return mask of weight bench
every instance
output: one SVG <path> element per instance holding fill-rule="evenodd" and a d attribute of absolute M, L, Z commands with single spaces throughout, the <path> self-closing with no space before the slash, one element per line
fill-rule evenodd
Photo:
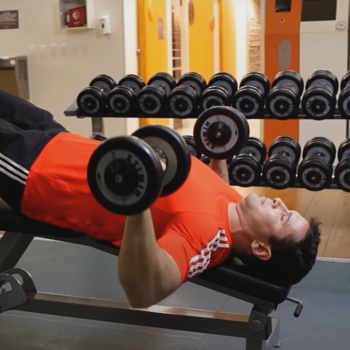
<path fill-rule="evenodd" d="M 270 313 L 281 303 L 288 300 L 297 304 L 294 316 L 298 317 L 302 308 L 302 302 L 288 297 L 291 287 L 286 287 L 270 284 L 254 277 L 245 266 L 234 265 L 228 262 L 208 270 L 190 281 L 204 287 L 253 304 L 250 314 L 246 315 L 171 307 L 156 305 L 146 309 L 133 309 L 126 303 L 116 301 L 41 293 L 37 289 L 29 273 L 22 269 L 16 267 L 18 262 L 34 238 L 38 237 L 88 246 L 116 256 L 119 254 L 119 249 L 108 242 L 94 240 L 85 235 L 80 233 L 31 220 L 0 205 L 0 231 L 6 231 L 0 242 L 0 314 L 12 310 L 110 322 L 160 328 L 238 337 L 246 339 L 246 350 L 262 350 L 273 349 L 280 346 L 279 333 L 279 319 L 270 317 Z M 5 289 L 5 285 L 12 286 Z"/>

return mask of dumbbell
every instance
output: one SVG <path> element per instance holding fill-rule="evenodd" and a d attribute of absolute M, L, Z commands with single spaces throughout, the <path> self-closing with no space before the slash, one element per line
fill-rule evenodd
<path fill-rule="evenodd" d="M 147 85 L 157 85 L 161 87 L 164 91 L 168 97 L 171 92 L 177 85 L 175 78 L 173 76 L 166 72 L 158 72 L 151 76 L 152 77 L 148 80 Z"/>
<path fill-rule="evenodd" d="M 107 96 L 107 106 L 108 110 L 118 117 L 123 117 L 128 118 L 136 113 L 136 95 L 133 89 L 127 86 L 121 85 L 122 86 L 117 86 L 110 91 Z"/>
<path fill-rule="evenodd" d="M 218 72 L 211 77 L 208 83 L 208 87 L 205 89 L 200 97 L 199 102 L 200 112 L 213 106 L 231 106 L 233 97 L 237 90 L 237 82 L 235 78 L 231 74 L 224 72 Z"/>
<path fill-rule="evenodd" d="M 341 91 L 339 95 L 338 102 L 338 107 L 339 111 L 343 118 L 348 119 L 350 118 L 350 71 L 348 71 L 342 78 L 340 83 L 340 87 Z"/>
<path fill-rule="evenodd" d="M 287 136 L 278 136 L 272 141 L 268 150 L 268 157 L 263 165 L 262 176 L 263 180 L 272 188 L 277 189 L 283 189 L 294 186 L 296 178 L 297 166 L 300 158 L 301 148 L 298 142 L 294 138 Z"/>
<path fill-rule="evenodd" d="M 347 192 L 350 192 L 350 138 L 348 138 L 341 143 L 338 148 L 338 162 L 335 168 L 334 176 L 337 187 Z"/>
<path fill-rule="evenodd" d="M 298 179 L 302 187 L 303 187 L 311 191 L 319 191 L 329 187 L 331 183 L 333 170 L 332 165 L 335 159 L 336 153 L 336 148 L 333 142 L 327 138 L 323 137 L 314 137 L 306 142 L 303 149 L 303 160 L 300 162 L 298 170 Z"/>
<path fill-rule="evenodd" d="M 232 158 L 228 167 L 228 172 L 231 185 L 236 185 L 242 187 L 247 187 L 259 185 L 261 173 L 262 165 L 264 162 L 266 156 L 267 150 L 266 146 L 263 141 L 255 137 L 249 137 L 246 144 L 244 148 L 240 150 L 238 155 Z"/>
<path fill-rule="evenodd" d="M 270 92 L 266 100 L 266 107 L 267 111 L 271 117 L 282 120 L 296 118 L 298 117 L 299 113 L 300 98 L 303 92 L 304 86 L 304 81 L 300 74 L 292 70 L 284 70 L 277 73 L 272 83 Z"/>
<path fill-rule="evenodd" d="M 179 80 L 176 87 L 171 92 L 168 97 L 168 110 L 171 115 L 176 118 L 183 118 L 197 117 L 199 112 L 198 109 L 199 102 L 199 98 L 207 86 L 205 79 L 199 74 L 195 72 L 188 72 L 183 74 Z"/>
<path fill-rule="evenodd" d="M 121 215 L 135 215 L 147 209 L 155 202 L 158 197 L 163 197 L 175 192 L 187 179 L 191 165 L 191 157 L 184 139 L 176 132 L 168 127 L 160 125 L 147 125 L 137 130 L 130 136 L 119 136 L 108 139 L 99 145 L 92 154 L 88 164 L 88 183 L 94 197 L 103 207 L 112 212 Z"/>
<path fill-rule="evenodd" d="M 306 90 L 302 99 L 302 109 L 306 117 L 313 119 L 320 120 L 329 118 L 333 118 L 336 105 L 336 97 L 339 86 L 338 78 L 331 72 L 327 70 L 317 70 L 308 77 L 305 86 Z"/>
<path fill-rule="evenodd" d="M 136 96 L 140 91 L 146 85 L 142 78 L 140 76 L 133 74 L 128 74 L 119 80 L 118 85 L 119 86 L 123 86 L 128 87 L 133 90 Z"/>
<path fill-rule="evenodd" d="M 182 136 L 186 143 L 189 151 L 191 155 L 199 159 L 201 159 L 202 155 L 198 148 L 196 144 L 193 136 L 191 135 L 186 135 Z"/>
<path fill-rule="evenodd" d="M 108 110 L 106 105 L 107 101 L 107 94 L 117 85 L 113 78 L 104 74 L 102 74 L 97 76 L 90 82 L 89 86 L 85 88 L 78 94 L 77 99 L 77 105 L 79 109 L 84 115 L 91 116 L 97 116 L 103 114 Z"/>
<path fill-rule="evenodd" d="M 167 113 L 167 96 L 163 88 L 158 85 L 153 84 L 147 85 L 140 90 L 136 97 L 136 107 L 143 116 L 152 117 L 166 117 Z"/>
<path fill-rule="evenodd" d="M 232 106 L 243 113 L 247 118 L 261 118 L 264 114 L 265 99 L 267 98 L 270 88 L 270 83 L 267 77 L 263 74 L 259 72 L 250 72 L 243 77 L 241 81 L 240 86 L 233 97 Z"/>
<path fill-rule="evenodd" d="M 204 155 L 213 159 L 226 159 L 231 158 L 239 152 L 246 144 L 250 132 L 248 123 L 243 113 L 231 107 L 225 106 L 215 106 L 203 111 L 199 116 L 195 122 L 193 136 L 199 151 Z"/>

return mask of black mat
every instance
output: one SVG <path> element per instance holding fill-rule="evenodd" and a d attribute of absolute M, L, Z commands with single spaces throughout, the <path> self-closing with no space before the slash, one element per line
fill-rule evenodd
<path fill-rule="evenodd" d="M 243 339 L 125 325 L 16 312 L 10 312 L 0 315 L 0 350 L 7 350 L 87 350 L 91 349 L 154 350 L 192 350 L 196 349 L 203 350 L 243 350 L 245 342 Z M 293 313 L 295 305 L 288 302 L 283 303 L 273 314 L 281 318 L 282 350 L 308 349 L 327 350 L 348 350 L 350 346 L 350 263 L 317 261 L 315 268 L 303 282 L 293 288 L 291 296 L 303 300 L 304 309 L 300 318 L 294 318 Z M 90 248 L 55 242 L 35 241 L 29 248 L 19 265 L 31 273 L 39 291 L 127 301 L 117 281 L 117 258 Z M 166 305 L 229 312 L 250 312 L 251 305 L 189 283 L 184 285 L 174 294 L 161 303 Z"/>

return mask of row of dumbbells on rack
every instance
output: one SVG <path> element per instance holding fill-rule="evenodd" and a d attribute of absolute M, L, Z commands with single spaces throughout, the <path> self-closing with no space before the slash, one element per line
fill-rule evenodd
<path fill-rule="evenodd" d="M 231 106 L 242 112 L 249 119 L 257 119 L 270 118 L 282 120 L 304 118 L 317 120 L 337 118 L 350 119 L 350 70 L 340 80 L 332 72 L 325 70 L 318 70 L 312 73 L 305 82 L 300 74 L 292 70 L 284 70 L 277 73 L 272 82 L 263 74 L 259 72 L 251 72 L 245 75 L 239 85 L 235 77 L 226 72 L 220 72 L 213 75 L 208 82 L 199 74 L 195 72 L 185 73 L 177 82 L 170 74 L 163 72 L 156 73 L 145 83 L 141 77 L 133 74 L 128 74 L 117 83 L 112 77 L 103 74 L 96 77 L 77 95 L 78 116 L 127 117 L 167 117 L 184 119 L 189 118 L 196 118 L 205 110 L 213 106 Z M 339 87 L 340 93 L 337 101 Z"/>
<path fill-rule="evenodd" d="M 305 188 L 311 191 L 318 191 L 331 188 L 335 188 L 350 192 L 350 138 L 343 141 L 337 149 L 332 141 L 324 137 L 315 137 L 305 143 L 303 150 L 296 140 L 288 136 L 279 136 L 272 141 L 268 149 L 261 139 L 253 137 L 249 137 L 246 145 L 239 151 L 237 156 L 227 159 L 228 172 L 231 185 L 243 187 L 264 186 L 279 189 L 298 187 Z M 208 165 L 211 159 L 199 151 L 194 137 L 186 134 L 184 138 L 192 155 L 200 159 Z M 333 167 L 337 155 L 339 163 Z M 303 159 L 300 161 L 301 155 Z"/>

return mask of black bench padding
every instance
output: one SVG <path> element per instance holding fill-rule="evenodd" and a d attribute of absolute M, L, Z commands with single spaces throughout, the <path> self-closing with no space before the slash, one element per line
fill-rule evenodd
<path fill-rule="evenodd" d="M 226 262 L 207 270 L 196 279 L 200 279 L 227 289 L 233 290 L 245 294 L 276 304 L 280 304 L 285 300 L 289 293 L 291 286 L 278 286 L 256 278 L 249 270 L 246 266 L 236 265 L 230 262 Z M 101 245 L 106 247 L 106 251 L 118 256 L 119 252 L 119 248 L 113 245 L 109 242 L 92 240 L 88 238 L 85 234 L 43 223 L 29 219 L 19 214 L 13 213 L 0 213 L 0 231 L 16 232 L 26 234 L 32 234 L 39 237 L 50 238 L 54 240 L 68 240 L 73 243 L 80 244 L 80 239 L 85 238 L 90 240 L 89 246 L 100 249 Z"/>

